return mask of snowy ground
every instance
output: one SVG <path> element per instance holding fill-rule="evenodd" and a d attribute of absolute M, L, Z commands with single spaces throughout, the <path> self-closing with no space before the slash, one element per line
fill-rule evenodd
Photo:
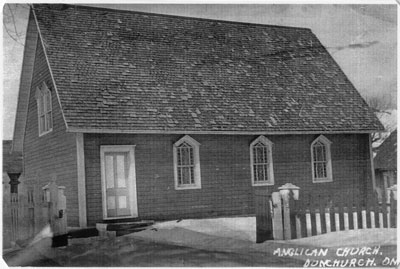
<path fill-rule="evenodd" d="M 352 230 L 346 231 L 334 232 L 317 236 L 305 238 L 290 240 L 286 241 L 289 243 L 325 247 L 351 247 L 379 245 L 397 245 L 397 229 L 393 228 L 375 228 L 373 229 Z"/>
<path fill-rule="evenodd" d="M 48 239 L 43 239 L 31 245 L 27 248 L 5 257 L 9 265 L 62 266 L 193 266 L 274 266 L 299 267 L 305 265 L 310 257 L 306 255 L 280 255 L 281 250 L 309 249 L 324 248 L 329 249 L 327 255 L 323 257 L 312 257 L 317 262 L 324 259 L 338 259 L 345 260 L 346 257 L 337 257 L 338 248 L 349 247 L 375 247 L 379 246 L 381 254 L 372 257 L 377 268 L 383 264 L 383 258 L 388 257 L 392 258 L 396 256 L 397 242 L 396 229 L 372 229 L 336 232 L 312 237 L 285 241 L 269 241 L 259 244 L 254 243 L 255 235 L 255 218 L 220 218 L 214 219 L 171 221 L 158 223 L 146 230 L 115 238 L 102 238 L 98 237 L 86 238 L 80 238 L 69 240 L 69 246 L 61 248 L 51 248 Z M 355 255 L 350 258 L 365 259 L 365 257 Z"/>
<path fill-rule="evenodd" d="M 216 236 L 223 237 L 233 238 L 241 240 L 248 240 L 252 242 L 256 242 L 256 221 L 255 217 L 241 217 L 239 218 L 225 218 L 203 219 L 189 219 L 178 221 L 172 221 L 156 223 L 153 227 L 157 229 L 163 229 L 170 230 L 174 228 L 183 228 L 188 230 Z"/>

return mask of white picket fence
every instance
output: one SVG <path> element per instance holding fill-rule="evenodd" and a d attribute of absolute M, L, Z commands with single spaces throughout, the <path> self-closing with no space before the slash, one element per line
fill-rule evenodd
<path fill-rule="evenodd" d="M 358 199 L 349 200 L 344 198 L 335 203 L 325 203 L 326 199 L 319 200 L 316 196 L 314 201 L 309 201 L 295 200 L 292 194 L 288 193 L 284 195 L 278 192 L 272 193 L 273 214 L 272 221 L 274 239 L 285 240 L 312 236 L 336 231 L 375 228 L 386 228 L 397 227 L 396 217 L 397 215 L 397 198 L 395 193 L 391 191 L 391 196 L 386 203 L 379 203 L 376 199 L 372 200 L 368 200 L 365 204 L 360 204 Z"/>

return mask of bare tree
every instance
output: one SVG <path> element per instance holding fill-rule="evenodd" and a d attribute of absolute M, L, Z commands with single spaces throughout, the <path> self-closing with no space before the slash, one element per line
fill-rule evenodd
<path fill-rule="evenodd" d="M 373 96 L 371 97 L 367 97 L 366 100 L 367 104 L 371 107 L 376 115 L 384 113 L 389 114 L 391 113 L 387 110 L 389 110 L 394 107 L 393 106 L 392 101 L 388 96 Z M 373 147 L 373 151 L 376 152 L 377 148 L 382 143 L 375 143 L 379 141 L 381 142 L 390 134 L 390 130 L 385 130 L 384 132 L 374 133 L 372 133 L 372 142 L 375 147 Z M 387 128 L 385 125 L 385 129 Z"/>
<path fill-rule="evenodd" d="M 23 28 L 18 25 L 17 21 L 17 17 L 22 11 L 29 10 L 29 4 L 5 4 L 3 7 L 3 28 L 5 33 L 18 44 L 22 46 L 24 46 L 24 41 L 23 39 L 25 34 Z"/>

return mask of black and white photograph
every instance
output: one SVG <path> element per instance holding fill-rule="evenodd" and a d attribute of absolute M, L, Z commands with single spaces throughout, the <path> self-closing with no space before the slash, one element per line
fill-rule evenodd
<path fill-rule="evenodd" d="M 4 267 L 231 267 L 398 268 L 397 228 L 397 90 L 398 4 L 394 1 L 339 3 L 216 2 L 192 3 L 128 2 L 124 3 L 78 2 L 55 3 L 3 3 L 3 57 L 2 124 L 3 142 L 2 255 Z"/>

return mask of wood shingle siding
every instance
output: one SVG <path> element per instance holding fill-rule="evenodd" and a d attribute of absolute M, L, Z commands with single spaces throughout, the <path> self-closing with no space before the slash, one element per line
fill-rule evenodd
<path fill-rule="evenodd" d="M 23 139 L 26 128 L 26 121 L 28 106 L 30 90 L 32 80 L 33 68 L 34 66 L 36 46 L 38 38 L 38 33 L 37 29 L 32 12 L 30 12 L 29 17 L 29 21 L 26 36 L 26 40 L 24 46 L 24 52 L 23 63 L 21 72 L 20 87 L 18 94 L 18 99 L 16 116 L 13 139 L 13 150 L 18 152 L 22 152 L 23 148 Z"/>
<path fill-rule="evenodd" d="M 266 136 L 274 143 L 273 154 L 275 185 L 271 187 L 251 187 L 249 145 L 258 136 L 202 135 L 190 135 L 200 143 L 200 159 L 202 188 L 193 190 L 175 190 L 174 185 L 172 150 L 174 143 L 180 139 L 182 135 L 125 135 L 85 134 L 84 139 L 88 218 L 88 225 L 92 225 L 97 222 L 102 220 L 102 205 L 100 171 L 100 145 L 135 145 L 137 194 L 138 198 L 138 212 L 140 218 L 167 219 L 186 217 L 198 217 L 222 215 L 254 214 L 254 189 L 259 188 L 265 188 L 275 190 L 280 186 L 289 182 L 301 187 L 301 195 L 311 194 L 316 195 L 334 194 L 336 192 L 346 192 L 350 194 L 358 189 L 363 196 L 367 196 L 367 191 L 372 189 L 371 179 L 366 171 L 370 171 L 370 164 L 368 146 L 368 134 L 356 135 L 326 135 L 332 142 L 333 182 L 323 183 L 312 183 L 310 145 L 317 136 L 311 135 L 288 135 Z"/>
<path fill-rule="evenodd" d="M 77 172 L 76 147 L 75 134 L 70 133 L 66 133 L 66 128 L 62 116 L 59 104 L 46 60 L 43 52 L 42 45 L 39 40 L 37 46 L 33 73 L 33 77 L 30 92 L 28 111 L 24 141 L 24 161 L 25 165 L 24 170 L 25 178 L 27 185 L 33 185 L 40 186 L 39 189 L 48 183 L 54 175 L 57 177 L 57 184 L 66 187 L 65 194 L 67 198 L 68 213 L 68 226 L 78 226 L 78 210 L 77 187 Z M 41 86 L 44 81 L 51 91 L 53 114 L 53 130 L 39 138 L 37 105 L 35 97 L 36 87 Z"/>

